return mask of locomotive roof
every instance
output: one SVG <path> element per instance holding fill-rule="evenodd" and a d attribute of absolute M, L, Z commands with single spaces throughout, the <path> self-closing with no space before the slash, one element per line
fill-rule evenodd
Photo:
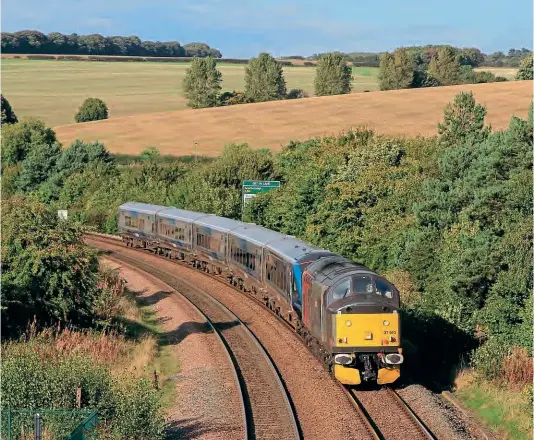
<path fill-rule="evenodd" d="M 195 224 L 198 225 L 215 229 L 221 232 L 227 232 L 245 224 L 243 222 L 214 215 L 206 215 L 199 218 L 194 221 Z"/>
<path fill-rule="evenodd" d="M 201 217 L 209 216 L 209 214 L 200 213 L 192 211 L 185 210 L 177 208 L 172 207 L 170 208 L 166 208 L 158 212 L 158 217 L 167 218 L 186 221 L 191 222 Z"/>
<path fill-rule="evenodd" d="M 293 262 L 294 262 L 309 254 L 319 251 L 324 252 L 325 250 L 290 236 L 286 236 L 283 240 L 276 241 L 265 246 L 282 257 Z"/>
<path fill-rule="evenodd" d="M 119 209 L 134 212 L 138 212 L 146 214 L 150 214 L 153 215 L 162 210 L 167 209 L 167 207 L 163 206 L 143 203 L 135 202 L 127 202 L 120 206 Z"/>
<path fill-rule="evenodd" d="M 282 240 L 287 236 L 278 232 L 268 229 L 264 227 L 253 224 L 244 224 L 231 231 L 231 235 L 251 241 L 255 242 L 257 244 L 262 246 L 274 241 Z"/>

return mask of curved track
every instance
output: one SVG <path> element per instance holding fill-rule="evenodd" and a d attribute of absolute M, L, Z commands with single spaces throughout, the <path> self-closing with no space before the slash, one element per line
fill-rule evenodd
<path fill-rule="evenodd" d="M 300 439 L 300 432 L 291 402 L 277 370 L 269 356 L 255 336 L 240 319 L 225 306 L 207 293 L 190 283 L 158 268 L 151 264 L 136 260 L 121 253 L 114 253 L 112 258 L 138 268 L 154 276 L 179 292 L 199 309 L 211 322 L 222 338 L 229 351 L 235 366 L 243 394 L 247 424 L 247 439 Z M 110 238 L 91 235 L 89 240 L 102 242 L 111 241 L 116 245 L 121 245 L 118 241 Z"/>
<path fill-rule="evenodd" d="M 361 391 L 340 385 L 365 426 L 370 439 L 420 439 L 425 440 L 437 438 L 424 424 L 404 401 L 392 388 L 388 387 L 373 391 Z M 180 283 L 200 292 L 205 301 L 214 301 L 224 308 L 237 320 L 239 319 L 216 299 L 180 278 L 175 280 L 173 284 Z M 122 245 L 122 240 L 116 236 L 97 234 L 88 234 L 93 241 L 110 242 L 116 245 Z M 214 279 L 254 300 L 265 308 L 265 304 L 258 299 L 225 282 L 219 277 L 209 273 L 200 272 L 204 275 Z M 296 330 L 279 316 L 273 313 L 282 324 L 294 332 Z M 151 268 L 159 272 L 158 278 L 166 282 L 167 273 Z M 186 263 L 176 260 L 175 263 L 189 267 Z M 295 421 L 295 433 L 299 435 L 298 427 Z M 300 438 L 283 436 L 271 438 Z M 147 252 L 145 249 L 134 249 L 140 252 Z M 286 394 L 287 401 L 292 409 L 289 399 Z M 138 265 L 135 260 L 131 260 L 133 264 Z M 291 413 L 295 420 L 293 409 Z M 271 366 L 276 372 L 276 367 Z M 162 256 L 158 258 L 168 259 Z M 256 344 L 262 345 L 256 340 Z M 153 271 L 146 271 L 153 274 Z M 152 255 L 156 255 L 149 251 Z M 239 321 L 245 328 L 243 323 Z M 304 340 L 300 338 L 304 344 Z"/>

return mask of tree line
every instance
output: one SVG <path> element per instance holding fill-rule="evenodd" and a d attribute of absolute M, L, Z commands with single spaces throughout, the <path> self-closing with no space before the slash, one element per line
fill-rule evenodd
<path fill-rule="evenodd" d="M 129 56 L 178 57 L 207 57 L 222 58 L 222 53 L 216 49 L 210 48 L 207 44 L 195 42 L 183 45 L 176 41 L 159 42 L 143 41 L 136 36 L 114 36 L 106 37 L 99 34 L 79 35 L 75 33 L 67 35 L 57 32 L 53 32 L 46 35 L 41 32 L 33 30 L 26 30 L 12 33 L 1 32 L 1 47 L 3 53 L 34 54 L 100 55 Z"/>
<path fill-rule="evenodd" d="M 459 58 L 461 65 L 468 65 L 472 67 L 518 67 L 521 60 L 533 52 L 529 49 L 525 48 L 517 49 L 510 49 L 507 54 L 500 51 L 490 54 L 486 54 L 477 48 L 458 48 L 450 46 L 440 45 L 428 45 L 424 46 L 413 46 L 405 48 L 413 55 L 427 60 L 433 57 L 440 48 L 447 47 L 451 48 Z M 356 66 L 360 66 L 379 67 L 381 53 L 375 53 L 355 52 L 349 53 L 337 52 L 348 62 L 352 63 Z M 315 54 L 306 59 L 314 60 L 318 60 L 325 54 Z"/>
<path fill-rule="evenodd" d="M 379 75 L 379 82 L 381 90 L 444 86 L 463 84 L 470 84 L 507 81 L 507 79 L 487 71 L 474 71 L 471 64 L 462 64 L 461 55 L 453 48 L 449 46 L 441 46 L 433 53 L 426 52 L 423 57 L 420 52 L 415 52 L 409 48 L 398 48 L 393 53 L 385 52 L 380 56 Z M 532 54 L 525 57 L 520 63 L 516 80 L 532 79 Z"/>
<path fill-rule="evenodd" d="M 215 58 L 194 59 L 191 66 L 187 71 L 183 83 L 184 93 L 188 100 L 188 105 L 193 108 L 200 108 L 257 102 L 264 102 L 274 100 L 304 98 L 309 96 L 304 90 L 300 89 L 287 90 L 286 83 L 284 78 L 282 64 L 266 53 L 262 53 L 257 57 L 251 59 L 245 69 L 245 90 L 221 93 L 222 86 L 222 73 L 217 69 Z M 321 96 L 351 93 L 352 70 L 339 54 L 328 54 L 318 62 L 314 84 L 316 96 Z"/>

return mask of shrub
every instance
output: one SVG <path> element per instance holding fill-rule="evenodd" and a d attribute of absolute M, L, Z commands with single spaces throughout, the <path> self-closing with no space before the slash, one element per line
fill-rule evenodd
<path fill-rule="evenodd" d="M 6 124 L 10 124 L 17 123 L 18 119 L 9 102 L 4 96 L 0 94 L 0 98 L 1 120 L 2 125 Z"/>
<path fill-rule="evenodd" d="M 516 77 L 517 80 L 534 80 L 533 67 L 533 55 L 531 54 L 522 60 L 521 60 L 518 71 Z"/>
<path fill-rule="evenodd" d="M 219 100 L 218 95 L 221 89 L 222 75 L 217 69 L 215 59 L 211 57 L 205 58 L 194 58 L 190 68 L 186 70 L 186 75 L 183 81 L 183 87 L 185 95 L 188 100 L 188 106 L 196 109 L 217 106 Z"/>
<path fill-rule="evenodd" d="M 316 65 L 316 63 L 308 61 L 305 61 L 303 64 L 304 66 L 309 67 L 315 67 Z"/>
<path fill-rule="evenodd" d="M 501 76 L 496 76 L 495 78 L 495 82 L 505 82 L 509 80 L 505 77 Z"/>
<path fill-rule="evenodd" d="M 238 91 L 233 91 L 231 92 L 226 92 L 222 93 L 219 97 L 219 105 L 224 106 L 242 104 L 254 102 L 246 96 L 244 92 Z"/>
<path fill-rule="evenodd" d="M 287 92 L 286 99 L 293 99 L 308 98 L 309 96 L 304 90 L 300 89 L 291 89 L 288 93 Z"/>
<path fill-rule="evenodd" d="M 286 83 L 283 74 L 282 65 L 278 62 L 270 55 L 266 53 L 262 53 L 256 58 L 252 58 L 247 66 L 245 70 L 245 93 L 247 97 L 255 102 L 262 102 L 283 99 L 286 94 Z"/>
<path fill-rule="evenodd" d="M 140 154 L 140 159 L 144 161 L 151 160 L 156 158 L 160 156 L 160 154 L 159 150 L 155 147 L 151 146 L 145 150 Z"/>
<path fill-rule="evenodd" d="M 97 98 L 87 98 L 82 105 L 78 111 L 75 116 L 75 121 L 78 123 L 101 120 L 108 119 L 108 109 L 105 103 L 101 100 Z"/>

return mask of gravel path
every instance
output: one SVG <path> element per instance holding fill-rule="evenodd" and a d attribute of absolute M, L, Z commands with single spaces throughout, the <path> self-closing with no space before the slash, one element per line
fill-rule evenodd
<path fill-rule="evenodd" d="M 114 268 L 120 267 L 120 274 L 127 282 L 127 288 L 138 297 L 141 303 L 151 304 L 160 323 L 160 329 L 164 332 L 162 336 L 163 343 L 171 345 L 177 361 L 180 365 L 180 373 L 169 380 L 174 380 L 177 397 L 168 412 L 168 438 L 213 440 L 218 439 L 235 439 L 244 438 L 242 412 L 238 389 L 233 374 L 233 366 L 226 360 L 225 349 L 207 323 L 202 315 L 185 300 L 175 293 L 172 288 L 153 277 L 128 266 L 102 258 L 107 265 Z"/>
<path fill-rule="evenodd" d="M 124 255 L 134 256 L 138 260 L 155 266 L 159 269 L 189 281 L 217 298 L 233 311 L 258 337 L 275 363 L 290 394 L 297 413 L 303 437 L 307 439 L 368 439 L 369 435 L 363 423 L 359 418 L 354 408 L 344 393 L 319 362 L 300 341 L 297 336 L 285 327 L 268 311 L 257 303 L 229 287 L 194 270 L 149 254 L 126 248 L 122 246 L 98 242 L 98 247 L 110 249 Z"/>

